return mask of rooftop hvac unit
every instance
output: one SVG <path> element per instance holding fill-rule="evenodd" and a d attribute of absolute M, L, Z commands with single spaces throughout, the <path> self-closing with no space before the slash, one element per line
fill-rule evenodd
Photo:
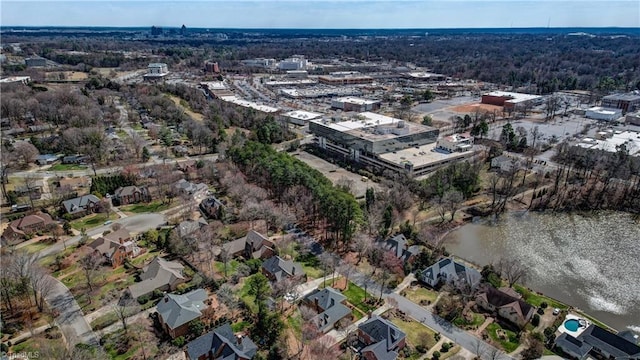
<path fill-rule="evenodd" d="M 404 120 L 399 120 L 397 124 L 398 129 L 399 128 L 403 128 L 405 127 L 405 123 Z"/>

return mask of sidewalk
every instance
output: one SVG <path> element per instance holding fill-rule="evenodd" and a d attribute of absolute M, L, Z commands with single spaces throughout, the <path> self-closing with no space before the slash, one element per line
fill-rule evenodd
<path fill-rule="evenodd" d="M 113 307 L 117 302 L 118 301 L 114 301 L 102 307 L 91 313 L 85 315 L 85 318 L 88 323 L 90 323 L 94 320 L 113 311 Z"/>
<path fill-rule="evenodd" d="M 132 325 L 136 320 L 149 317 L 150 314 L 157 311 L 155 306 L 126 318 L 127 326 Z M 112 333 L 122 328 L 122 323 L 119 318 L 117 322 L 103 329 L 96 331 L 101 337 L 106 334 Z"/>
<path fill-rule="evenodd" d="M 7 341 L 12 343 L 14 345 L 23 341 L 31 337 L 32 336 L 39 334 L 43 332 L 51 326 L 47 325 L 44 325 L 37 328 L 27 331 L 25 331 L 12 338 L 9 338 Z"/>

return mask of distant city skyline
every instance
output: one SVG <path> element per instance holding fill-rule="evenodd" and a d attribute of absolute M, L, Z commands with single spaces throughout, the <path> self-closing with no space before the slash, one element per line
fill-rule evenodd
<path fill-rule="evenodd" d="M 342 1 L 290 0 L 248 1 L 151 1 L 147 0 L 131 1 L 63 1 L 3 0 L 0 4 L 0 20 L 2 26 L 109 26 L 138 27 L 153 26 L 178 27 L 184 24 L 188 27 L 211 28 L 334 28 L 338 29 L 431 28 L 511 28 L 534 27 L 640 27 L 640 1 L 615 0 L 610 1 L 554 0 L 495 0 L 491 1 L 473 0 L 422 0 L 376 1 L 354 0 Z"/>

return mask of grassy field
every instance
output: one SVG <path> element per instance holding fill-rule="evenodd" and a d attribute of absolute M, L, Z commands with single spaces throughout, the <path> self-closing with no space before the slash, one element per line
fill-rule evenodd
<path fill-rule="evenodd" d="M 163 205 L 162 201 L 155 201 L 148 203 L 141 203 L 132 205 L 128 205 L 119 207 L 120 210 L 124 212 L 137 213 L 142 213 L 159 212 L 165 210 L 169 208 L 169 204 L 165 203 Z"/>
<path fill-rule="evenodd" d="M 364 302 L 365 298 L 370 299 L 374 296 L 370 295 L 366 295 L 365 290 L 353 283 L 349 282 L 348 288 L 341 293 L 348 298 L 347 299 L 350 303 L 365 313 L 367 313 L 376 309 L 376 307 L 368 304 Z"/>
<path fill-rule="evenodd" d="M 47 169 L 43 171 L 68 171 L 79 170 L 83 170 L 87 169 L 87 166 L 75 164 L 56 164 Z"/>
<path fill-rule="evenodd" d="M 110 312 L 97 318 L 93 320 L 90 324 L 91 327 L 94 331 L 103 329 L 115 323 L 119 320 L 117 315 L 113 312 Z"/>
<path fill-rule="evenodd" d="M 461 316 L 456 317 L 456 319 L 454 319 L 453 324 L 459 327 L 466 329 L 475 329 L 479 327 L 485 320 L 485 316 L 481 314 L 475 313 L 473 313 L 473 320 L 471 321 L 467 321 Z"/>
<path fill-rule="evenodd" d="M 435 339 L 435 332 L 427 327 L 414 320 L 404 321 L 398 318 L 395 318 L 391 321 L 396 325 L 407 335 L 407 339 L 409 343 L 415 347 L 416 346 L 422 344 L 429 349 L 433 347 L 437 342 Z"/>
<path fill-rule="evenodd" d="M 227 276 L 230 276 L 235 273 L 240 263 L 240 262 L 234 259 L 233 259 L 227 262 Z M 214 261 L 214 269 L 220 274 L 224 276 L 224 262 Z"/>
<path fill-rule="evenodd" d="M 499 344 L 505 352 L 509 353 L 515 350 L 519 346 L 519 342 L 515 338 L 516 334 L 510 330 L 502 329 L 498 323 L 492 323 L 487 326 L 486 330 L 493 341 Z M 502 339 L 498 337 L 497 331 L 501 329 L 506 335 L 508 339 Z"/>
<path fill-rule="evenodd" d="M 102 225 L 108 220 L 106 214 L 101 213 L 99 214 L 94 214 L 88 215 L 84 217 L 70 222 L 71 227 L 79 231 L 83 228 L 88 229 Z M 120 219 L 118 215 L 114 213 L 110 213 L 109 220 L 113 220 Z"/>
<path fill-rule="evenodd" d="M 47 247 L 54 244 L 53 242 L 51 243 L 39 241 L 34 243 L 33 243 L 23 247 L 22 249 L 29 253 L 33 253 L 38 252 Z"/>
<path fill-rule="evenodd" d="M 44 334 L 33 336 L 24 341 L 14 345 L 11 347 L 12 353 L 44 353 L 42 349 L 57 349 L 62 350 L 64 347 L 62 339 L 62 335 L 58 327 L 52 329 L 47 331 L 47 336 Z"/>
<path fill-rule="evenodd" d="M 548 306 L 552 308 L 567 309 L 568 307 L 567 305 L 548 297 L 529 290 L 522 286 L 516 284 L 512 287 L 519 293 L 522 294 L 524 300 L 528 303 L 537 307 L 539 307 L 545 301 L 548 305 Z"/>
<path fill-rule="evenodd" d="M 300 262 L 302 266 L 305 273 L 309 279 L 316 279 L 321 278 L 324 274 L 319 259 L 315 255 L 310 254 L 302 256 L 295 257 L 295 261 Z"/>
<path fill-rule="evenodd" d="M 429 303 L 433 304 L 438 296 L 438 292 L 428 289 L 421 287 L 413 289 L 406 289 L 404 296 L 413 302 L 418 304 Z"/>

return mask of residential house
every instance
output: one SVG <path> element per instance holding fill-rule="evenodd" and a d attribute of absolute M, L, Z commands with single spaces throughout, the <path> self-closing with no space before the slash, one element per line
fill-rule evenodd
<path fill-rule="evenodd" d="M 77 155 L 68 155 L 63 157 L 62 159 L 62 163 L 65 164 L 86 164 L 90 159 L 90 157 L 85 155 L 81 155 L 75 154 Z"/>
<path fill-rule="evenodd" d="M 573 358 L 581 360 L 591 358 L 636 360 L 640 359 L 640 346 L 630 340 L 632 339 L 623 335 L 626 334 L 615 334 L 599 326 L 592 324 L 575 338 L 565 333 L 559 336 L 555 342 L 557 347 Z"/>
<path fill-rule="evenodd" d="M 61 188 L 67 188 L 74 191 L 83 188 L 90 188 L 91 184 L 91 178 L 86 176 L 80 176 L 82 177 L 63 178 L 58 181 L 58 186 Z"/>
<path fill-rule="evenodd" d="M 358 326 L 358 340 L 362 343 L 363 347 L 360 351 L 362 358 L 369 360 L 393 360 L 397 358 L 398 354 L 406 345 L 406 334 L 399 329 L 391 322 L 383 318 L 374 315 L 363 323 Z"/>
<path fill-rule="evenodd" d="M 263 274 L 271 281 L 277 282 L 282 280 L 286 278 L 290 278 L 301 277 L 305 275 L 301 265 L 290 260 L 285 260 L 277 256 L 273 256 L 263 262 L 261 269 Z"/>
<path fill-rule="evenodd" d="M 2 234 L 2 239 L 8 244 L 14 244 L 23 241 L 27 236 L 44 229 L 50 224 L 55 223 L 49 214 L 38 212 L 38 213 L 27 215 L 11 222 Z"/>
<path fill-rule="evenodd" d="M 205 216 L 211 219 L 215 219 L 222 220 L 221 212 L 224 208 L 224 204 L 220 200 L 213 196 L 210 196 L 202 201 L 199 206 L 200 209 Z"/>
<path fill-rule="evenodd" d="M 186 282 L 186 278 L 183 273 L 184 266 L 178 262 L 168 261 L 160 257 L 155 257 L 149 264 L 144 267 L 142 272 L 139 277 L 141 281 L 133 284 L 127 289 L 133 299 L 149 294 L 156 290 L 169 291 L 175 290 L 179 284 Z"/>
<path fill-rule="evenodd" d="M 476 297 L 476 304 L 480 307 L 488 311 L 495 312 L 500 317 L 522 328 L 526 325 L 535 313 L 535 307 L 520 299 L 512 296 L 508 294 L 490 286 L 486 286 Z"/>
<path fill-rule="evenodd" d="M 162 300 L 156 306 L 162 328 L 169 334 L 171 338 L 175 338 L 186 335 L 189 330 L 189 322 L 200 318 L 205 307 L 204 301 L 208 298 L 204 289 L 197 289 L 188 293 L 180 295 L 176 294 L 166 294 Z"/>
<path fill-rule="evenodd" d="M 323 289 L 316 289 L 303 299 L 303 303 L 316 311 L 319 314 L 311 320 L 318 328 L 322 333 L 326 333 L 336 327 L 339 321 L 347 317 L 351 321 L 351 310 L 344 304 L 346 297 L 331 287 L 327 287 Z"/>
<path fill-rule="evenodd" d="M 502 172 L 510 172 L 519 168 L 519 162 L 517 158 L 513 158 L 505 155 L 501 155 L 496 157 L 491 160 L 491 168 L 498 168 Z"/>
<path fill-rule="evenodd" d="M 223 244 L 220 250 L 224 250 L 232 257 L 242 256 L 247 259 L 264 259 L 272 257 L 276 253 L 275 248 L 275 244 L 263 235 L 253 230 L 250 230 L 245 237 Z"/>
<path fill-rule="evenodd" d="M 188 181 L 184 179 L 181 179 L 175 183 L 175 187 L 179 193 L 191 195 L 195 196 L 196 195 L 201 195 L 205 194 L 208 190 L 208 186 L 203 183 L 193 183 Z"/>
<path fill-rule="evenodd" d="M 478 271 L 464 264 L 454 260 L 453 258 L 444 258 L 419 273 L 419 279 L 431 287 L 435 287 L 442 282 L 447 283 L 460 284 L 464 282 L 473 288 L 479 284 L 482 277 Z"/>
<path fill-rule="evenodd" d="M 419 246 L 415 245 L 409 246 L 409 242 L 403 234 L 398 234 L 384 241 L 382 241 L 380 245 L 384 250 L 392 252 L 398 259 L 402 260 L 403 263 L 411 263 L 418 254 L 419 254 L 420 250 Z"/>
<path fill-rule="evenodd" d="M 136 203 L 150 200 L 149 192 L 145 187 L 129 186 L 120 187 L 115 190 L 112 199 L 119 205 L 135 204 Z"/>
<path fill-rule="evenodd" d="M 193 221 L 184 221 L 178 224 L 175 230 L 180 238 L 186 238 L 207 226 L 209 225 L 206 220 L 202 218 L 197 219 L 199 220 Z"/>
<path fill-rule="evenodd" d="M 18 186 L 14 189 L 15 193 L 19 196 L 29 196 L 31 199 L 36 200 L 41 198 L 44 185 L 43 181 L 39 180 L 31 183 L 20 186 Z"/>
<path fill-rule="evenodd" d="M 63 207 L 67 214 L 78 217 L 94 212 L 98 206 L 100 199 L 94 195 L 90 194 L 63 201 Z"/>
<path fill-rule="evenodd" d="M 137 245 L 135 241 L 131 237 L 129 231 L 123 228 L 98 238 L 89 245 L 94 251 L 96 253 L 104 256 L 107 262 L 116 268 L 124 263 L 125 259 L 135 258 L 143 252 Z"/>
<path fill-rule="evenodd" d="M 257 352 L 257 346 L 247 335 L 235 335 L 230 325 L 227 323 L 201 336 L 187 344 L 185 353 L 189 360 L 216 360 L 220 359 L 227 360 L 247 360 L 252 359 Z"/>
<path fill-rule="evenodd" d="M 58 161 L 59 159 L 60 158 L 56 155 L 52 154 L 44 154 L 36 156 L 35 161 L 36 164 L 41 166 L 46 165 L 50 165 Z"/>

